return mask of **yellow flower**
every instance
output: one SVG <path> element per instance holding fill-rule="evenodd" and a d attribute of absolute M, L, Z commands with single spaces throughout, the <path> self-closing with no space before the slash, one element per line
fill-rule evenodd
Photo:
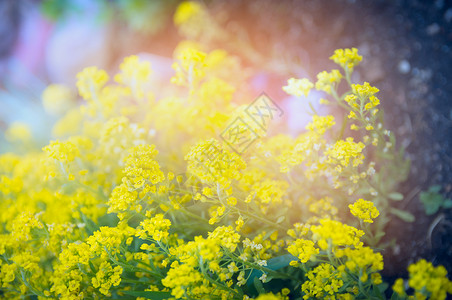
<path fill-rule="evenodd" d="M 373 96 L 378 92 L 379 92 L 379 89 L 375 87 L 369 86 L 371 85 L 367 82 L 363 82 L 365 83 L 362 85 L 356 84 L 352 84 L 351 86 L 352 88 L 352 92 L 357 96 L 362 99 L 366 99 Z M 376 103 L 379 102 L 378 99 L 374 99 L 372 100 Z"/>
<path fill-rule="evenodd" d="M 287 248 L 288 252 L 299 259 L 301 263 L 305 263 L 310 260 L 313 256 L 319 253 L 319 249 L 315 248 L 314 246 L 314 242 L 310 240 L 301 239 L 297 239 L 296 241 Z"/>
<path fill-rule="evenodd" d="M 145 84 L 149 81 L 149 77 L 151 74 L 151 66 L 150 62 L 146 61 L 140 61 L 139 57 L 135 55 L 131 55 L 133 56 L 126 57 L 120 66 L 121 72 L 114 77 L 115 81 L 122 84 L 127 85 L 132 91 L 133 95 L 139 99 L 143 97 L 145 92 L 143 89 Z"/>
<path fill-rule="evenodd" d="M 8 141 L 13 142 L 23 142 L 25 143 L 31 141 L 32 137 L 32 135 L 30 127 L 28 124 L 21 122 L 13 122 L 8 128 L 5 132 L 5 136 Z"/>
<path fill-rule="evenodd" d="M 395 282 L 392 287 L 393 291 L 395 292 L 400 296 L 404 296 L 405 294 L 404 280 L 402 278 L 398 278 Z"/>
<path fill-rule="evenodd" d="M 76 84 L 80 95 L 86 100 L 95 100 L 102 87 L 106 84 L 109 79 L 108 74 L 104 70 L 100 70 L 96 67 L 88 67 L 81 72 L 77 74 L 77 82 Z"/>
<path fill-rule="evenodd" d="M 364 234 L 364 232 L 348 225 L 342 223 L 338 221 L 327 219 L 320 219 L 320 225 L 311 226 L 311 230 L 313 234 L 313 239 L 318 241 L 319 245 L 322 249 L 326 249 L 328 245 L 327 241 L 331 241 L 332 246 L 353 246 L 357 247 L 362 245 L 360 239 Z"/>
<path fill-rule="evenodd" d="M 79 149 L 76 146 L 73 142 L 69 141 L 63 142 L 61 142 L 58 140 L 54 141 L 51 141 L 50 145 L 44 147 L 43 150 L 47 152 L 50 157 L 55 159 L 64 163 L 66 162 L 70 162 L 74 161 L 74 159 L 80 155 Z"/>
<path fill-rule="evenodd" d="M 191 19 L 198 16 L 200 13 L 204 11 L 204 9 L 200 3 L 196 1 L 184 1 L 178 6 L 176 11 L 174 15 L 174 22 L 177 26 L 181 25 L 185 23 Z"/>
<path fill-rule="evenodd" d="M 335 125 L 334 117 L 330 115 L 326 116 L 321 116 L 315 115 L 313 116 L 312 117 L 312 121 L 305 128 L 309 130 L 318 133 L 319 135 L 323 135 L 326 131 L 328 129 Z"/>
<path fill-rule="evenodd" d="M 272 293 L 267 293 L 269 294 L 264 294 L 260 295 L 255 299 L 257 300 L 279 300 L 283 298 L 277 296 Z"/>
<path fill-rule="evenodd" d="M 431 262 L 421 259 L 416 263 L 412 264 L 408 267 L 409 277 L 408 283 L 410 287 L 414 289 L 416 293 L 418 293 L 426 297 L 430 297 L 430 299 L 437 299 L 442 300 L 447 298 L 447 294 L 452 294 L 452 283 L 447 277 L 447 270 L 442 266 L 434 267 Z"/>
<path fill-rule="evenodd" d="M 379 216 L 379 212 L 378 210 L 371 201 L 367 201 L 362 199 L 358 199 L 354 204 L 349 204 L 350 211 L 353 215 L 361 219 L 365 222 L 369 223 L 373 223 L 373 219 L 377 218 Z"/>
<path fill-rule="evenodd" d="M 246 167 L 245 163 L 239 155 L 226 149 L 217 141 L 213 139 L 210 139 L 199 143 L 190 149 L 190 152 L 184 157 L 188 162 L 188 171 L 200 179 L 205 182 L 211 182 L 218 183 L 223 187 L 228 187 L 234 179 L 239 179 L 241 175 L 239 171 Z"/>
<path fill-rule="evenodd" d="M 373 273 L 374 272 L 381 271 L 383 268 L 383 257 L 381 253 L 375 252 L 369 247 L 361 247 L 356 249 L 348 248 L 340 249 L 335 252 L 336 257 L 341 258 L 345 258 L 347 259 L 344 263 L 347 268 L 352 272 L 354 272 L 359 275 L 360 271 Z"/>
<path fill-rule="evenodd" d="M 300 79 L 290 78 L 288 81 L 288 85 L 283 87 L 283 89 L 286 93 L 299 97 L 303 95 L 304 95 L 306 98 L 309 93 L 309 92 L 314 86 L 315 85 L 306 78 Z"/>
<path fill-rule="evenodd" d="M 51 84 L 46 88 L 42 94 L 42 102 L 45 109 L 47 113 L 54 115 L 60 115 L 66 112 L 75 104 L 73 101 L 73 96 L 70 89 L 63 85 Z"/>
<path fill-rule="evenodd" d="M 92 280 L 93 287 L 98 288 L 100 292 L 104 295 L 108 296 L 111 286 L 118 286 L 121 281 L 121 276 L 123 269 L 119 265 L 113 268 L 109 262 L 101 262 L 101 264 L 97 273 L 96 272 L 96 277 L 93 277 Z"/>
<path fill-rule="evenodd" d="M 206 58 L 207 54 L 197 49 L 190 47 L 185 47 L 176 53 L 177 62 L 173 63 L 172 67 L 176 72 L 175 76 L 171 77 L 171 82 L 177 85 L 184 85 L 190 87 L 192 90 L 200 80 L 204 78 L 205 74 L 206 65 Z"/>
<path fill-rule="evenodd" d="M 157 214 L 156 216 L 150 219 L 146 219 L 140 223 L 141 229 L 138 229 L 135 235 L 142 239 L 146 239 L 149 235 L 154 241 L 160 241 L 165 238 L 169 235 L 168 230 L 171 225 L 171 221 L 164 218 L 163 214 Z"/>
<path fill-rule="evenodd" d="M 344 284 L 341 278 L 340 272 L 337 271 L 331 264 L 323 263 L 314 269 L 308 272 L 306 275 L 308 279 L 302 285 L 302 290 L 304 293 L 303 299 L 317 298 L 318 299 L 328 299 L 328 296 L 332 296 L 339 292 L 338 291 Z"/>
<path fill-rule="evenodd" d="M 364 156 L 362 152 L 365 146 L 362 142 L 357 143 L 353 141 L 353 137 L 349 137 L 344 140 L 340 140 L 338 141 L 324 153 L 327 155 L 327 162 L 329 163 L 342 165 L 343 167 L 347 167 L 351 161 L 354 168 L 363 162 Z"/>
<path fill-rule="evenodd" d="M 358 55 L 358 49 L 354 48 L 348 49 L 337 49 L 334 53 L 330 58 L 332 60 L 337 64 L 341 66 L 345 70 L 349 70 L 347 71 L 352 72 L 355 66 L 356 66 L 361 62 L 362 58 L 362 56 Z"/>
<path fill-rule="evenodd" d="M 323 71 L 317 74 L 317 81 L 315 85 L 316 89 L 319 90 L 325 91 L 326 93 L 331 95 L 336 92 L 337 87 L 340 82 L 342 78 L 342 75 L 339 70 L 335 69 L 330 72 L 324 71 Z"/>

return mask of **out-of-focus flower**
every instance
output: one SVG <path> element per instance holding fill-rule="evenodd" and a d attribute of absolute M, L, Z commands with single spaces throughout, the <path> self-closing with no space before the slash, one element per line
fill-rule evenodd
<path fill-rule="evenodd" d="M 13 122 L 5 132 L 5 136 L 8 141 L 11 142 L 24 142 L 22 143 L 30 142 L 32 138 L 32 135 L 31 130 L 28 124 L 21 122 Z"/>
<path fill-rule="evenodd" d="M 307 97 L 309 93 L 309 92 L 314 86 L 314 84 L 306 78 L 300 79 L 290 78 L 288 81 L 288 85 L 284 86 L 283 89 L 285 92 L 291 95 L 299 97 L 303 95 Z"/>
<path fill-rule="evenodd" d="M 51 84 L 46 88 L 42 94 L 42 101 L 44 108 L 46 112 L 52 115 L 60 115 L 66 112 L 75 104 L 73 100 L 73 96 L 69 88 L 63 85 Z"/>

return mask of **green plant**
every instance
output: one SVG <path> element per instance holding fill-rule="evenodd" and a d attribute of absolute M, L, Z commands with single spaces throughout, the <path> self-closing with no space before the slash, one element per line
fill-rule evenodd
<path fill-rule="evenodd" d="M 427 215 L 432 215 L 436 213 L 441 208 L 447 209 L 452 207 L 452 199 L 447 199 L 440 194 L 441 186 L 435 185 L 430 187 L 427 191 L 421 192 L 420 196 L 420 200 L 424 207 L 425 211 Z"/>

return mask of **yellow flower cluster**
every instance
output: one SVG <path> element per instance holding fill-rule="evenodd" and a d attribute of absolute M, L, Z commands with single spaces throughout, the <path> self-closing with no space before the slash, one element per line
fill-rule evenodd
<path fill-rule="evenodd" d="M 189 163 L 187 169 L 201 180 L 208 183 L 217 183 L 224 187 L 228 187 L 232 181 L 240 179 L 241 175 L 239 171 L 245 168 L 246 164 L 238 154 L 227 149 L 216 140 L 214 139 L 210 139 L 199 143 L 195 146 L 191 148 L 189 153 L 185 156 L 185 160 Z"/>
<path fill-rule="evenodd" d="M 44 91 L 42 95 L 42 101 L 45 111 L 53 115 L 60 115 L 64 113 L 74 106 L 75 102 L 73 98 L 74 98 L 69 88 L 63 85 L 51 84 Z"/>
<path fill-rule="evenodd" d="M 381 278 L 377 272 L 383 270 L 383 256 L 379 253 L 375 253 L 371 248 L 367 247 L 360 247 L 356 249 L 347 248 L 338 250 L 335 253 L 336 257 L 341 258 L 347 258 L 344 264 L 338 267 L 338 270 L 345 272 L 346 268 L 348 271 L 359 275 L 362 282 L 366 282 L 369 278 L 368 275 L 371 274 L 371 278 L 373 283 L 377 285 L 381 283 Z"/>
<path fill-rule="evenodd" d="M 317 298 L 318 299 L 327 299 L 332 296 L 338 294 L 339 289 L 344 285 L 343 281 L 341 279 L 340 273 L 333 266 L 329 264 L 323 263 L 317 267 L 307 273 L 307 281 L 302 284 L 302 290 L 304 293 L 303 299 Z"/>
<path fill-rule="evenodd" d="M 348 225 L 344 224 L 339 221 L 332 220 L 328 219 L 320 219 L 320 225 L 315 225 L 310 228 L 313 234 L 313 239 L 317 241 L 320 248 L 323 249 L 327 249 L 331 246 L 335 247 L 340 246 L 351 246 L 358 247 L 362 245 L 360 239 L 364 234 L 364 232 Z"/>
<path fill-rule="evenodd" d="M 50 157 L 64 163 L 68 162 L 72 162 L 78 155 L 79 157 L 79 150 L 73 143 L 69 141 L 65 142 L 61 142 L 57 140 L 58 141 L 53 141 L 47 146 L 42 149 L 47 152 Z"/>
<path fill-rule="evenodd" d="M 108 74 L 104 70 L 100 70 L 96 67 L 90 67 L 83 70 L 83 71 L 77 74 L 77 87 L 80 95 L 86 100 L 90 100 L 97 101 L 99 96 L 99 92 L 109 79 Z"/>
<path fill-rule="evenodd" d="M 379 211 L 371 201 L 367 201 L 363 199 L 358 199 L 354 204 L 350 204 L 349 207 L 352 214 L 365 222 L 369 223 L 373 223 L 373 219 L 377 218 L 379 215 Z"/>
<path fill-rule="evenodd" d="M 333 164 L 337 164 L 339 171 L 344 167 L 348 167 L 351 161 L 352 167 L 356 167 L 363 162 L 364 156 L 362 152 L 365 146 L 362 142 L 355 143 L 353 137 L 348 137 L 345 141 L 341 140 L 337 141 L 331 148 L 326 151 L 326 153 L 328 156 L 328 162 Z"/>
<path fill-rule="evenodd" d="M 287 93 L 291 95 L 298 96 L 298 97 L 303 95 L 306 97 L 308 96 L 309 92 L 314 86 L 314 84 L 306 78 L 300 79 L 290 78 L 288 81 L 288 85 L 283 87 L 283 90 Z"/>
<path fill-rule="evenodd" d="M 354 48 L 350 48 L 352 49 L 337 49 L 334 53 L 330 58 L 332 60 L 346 70 L 346 72 L 352 72 L 355 66 L 356 67 L 362 60 L 362 56 L 358 55 L 358 49 Z"/>
<path fill-rule="evenodd" d="M 317 80 L 315 84 L 315 88 L 318 90 L 324 91 L 328 94 L 333 95 L 335 92 L 343 76 L 342 75 L 339 70 L 335 69 L 330 72 L 324 71 L 323 71 L 318 74 L 317 75 Z"/>
<path fill-rule="evenodd" d="M 408 268 L 409 275 L 408 286 L 415 290 L 412 298 L 417 299 L 434 299 L 443 300 L 447 298 L 447 294 L 452 294 L 452 282 L 447 277 L 447 270 L 442 266 L 433 267 L 432 263 L 422 259 L 415 263 L 411 264 Z M 403 279 L 398 278 L 393 286 L 393 290 L 401 297 L 406 297 L 407 295 L 405 291 L 404 283 Z"/>
<path fill-rule="evenodd" d="M 298 239 L 296 241 L 287 248 L 288 252 L 298 258 L 301 262 L 301 263 L 305 263 L 308 261 L 314 256 L 319 253 L 319 249 L 314 248 L 314 242 L 310 240 Z M 291 264 L 296 263 L 296 261 L 292 261 Z"/>
<path fill-rule="evenodd" d="M 378 90 L 368 84 L 350 85 L 350 73 L 361 59 L 355 50 L 336 51 L 332 59 L 346 70 L 344 75 L 338 70 L 319 73 L 315 84 L 306 79 L 290 79 L 284 90 L 289 94 L 306 96 L 313 87 L 329 94 L 349 115 L 358 129 L 374 127 L 351 138 L 346 127 L 331 115 L 321 116 L 314 114 L 305 131 L 295 136 L 283 133 L 275 134 L 271 122 L 258 130 L 259 124 L 247 124 L 258 115 L 264 119 L 263 102 L 251 103 L 253 98 L 244 87 L 244 72 L 236 58 L 221 50 L 205 51 L 201 45 L 184 41 L 175 51 L 173 84 L 155 84 L 150 64 L 135 56 L 125 58 L 112 82 L 106 72 L 93 67 L 83 70 L 77 77 L 77 85 L 83 104 L 77 107 L 67 100 L 73 97 L 63 86 L 50 86 L 42 96 L 48 111 L 62 116 L 53 129 L 55 139 L 41 150 L 0 155 L 0 299 L 100 299 L 111 298 L 240 299 L 287 299 L 291 298 L 367 299 L 380 297 L 383 262 L 382 255 L 369 247 L 379 246 L 373 233 L 386 225 L 379 220 L 387 220 L 385 195 L 379 196 L 372 186 L 385 186 L 383 193 L 391 192 L 397 184 L 382 176 L 374 176 L 376 172 L 389 172 L 384 165 L 393 164 L 390 151 L 374 160 L 389 140 L 377 122 Z M 444 270 L 422 262 L 410 267 L 410 284 L 417 294 L 442 299 L 451 289 Z M 208 12 L 200 2 L 181 2 L 174 20 L 181 30 L 187 23 L 195 35 L 205 20 L 198 20 Z M 338 208 L 346 206 L 352 197 L 359 200 L 350 207 L 352 214 L 368 223 L 374 220 L 377 226 L 354 227 L 343 222 Z M 238 151 L 222 138 L 244 132 L 243 139 L 256 138 L 246 151 Z M 350 89 L 341 96 L 336 92 L 344 76 Z M 251 105 L 257 105 L 261 114 L 249 115 Z M 405 293 L 398 281 L 394 289 L 401 294 Z M 230 126 L 239 118 L 246 123 L 239 126 Z M 377 148 L 367 149 L 372 142 Z"/>
<path fill-rule="evenodd" d="M 94 288 L 99 288 L 100 293 L 107 296 L 110 296 L 109 291 L 112 286 L 119 286 L 121 279 L 120 275 L 121 275 L 123 270 L 120 266 L 112 267 L 110 263 L 106 262 L 102 262 L 97 273 L 95 277 L 92 278 L 92 283 Z"/>
<path fill-rule="evenodd" d="M 121 72 L 114 77 L 115 81 L 119 83 L 130 87 L 132 93 L 136 99 L 141 100 L 144 96 L 145 89 L 145 85 L 149 82 L 149 77 L 152 72 L 150 62 L 141 62 L 138 56 L 132 55 L 133 56 L 126 57 L 120 67 Z"/>
<path fill-rule="evenodd" d="M 157 214 L 156 216 L 150 219 L 147 219 L 141 222 L 140 225 L 141 229 L 137 229 L 136 235 L 142 239 L 146 239 L 149 237 L 156 241 L 160 241 L 168 236 L 168 230 L 171 225 L 171 221 L 164 218 L 163 214 Z"/>

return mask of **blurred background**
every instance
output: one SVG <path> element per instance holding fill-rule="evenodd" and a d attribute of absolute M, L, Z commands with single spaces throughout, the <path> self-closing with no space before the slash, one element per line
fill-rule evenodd
<path fill-rule="evenodd" d="M 221 48 L 238 57 L 248 73 L 246 81 L 256 95 L 265 90 L 283 109 L 289 129 L 295 133 L 303 129 L 307 119 L 299 116 L 305 109 L 305 102 L 287 96 L 281 89 L 289 77 L 307 77 L 313 79 L 319 71 L 333 68 L 332 62 L 326 59 L 338 48 L 357 47 L 364 58 L 353 79 L 356 82 L 368 81 L 379 88 L 388 126 L 396 135 L 412 161 L 411 175 L 400 191 L 409 199 L 403 202 L 404 208 L 417 216 L 416 226 L 394 220 L 390 227 L 401 229 L 393 233 L 399 242 L 384 254 L 386 276 L 399 276 L 408 264 L 422 257 L 444 265 L 452 272 L 452 215 L 449 209 L 438 216 L 426 216 L 418 199 L 420 192 L 433 185 L 440 185 L 445 196 L 452 197 L 452 2 L 445 0 L 428 1 L 388 0 L 328 0 L 271 1 L 267 0 L 208 0 L 200 1 L 206 13 L 203 18 L 182 29 L 174 25 L 173 16 L 181 1 L 111 0 L 0 0 L 0 152 L 6 152 L 17 137 L 31 135 L 36 145 L 45 145 L 51 138 L 51 128 L 57 117 L 45 110 L 42 104 L 42 92 L 49 83 L 65 84 L 75 93 L 75 76 L 83 67 L 96 66 L 114 74 L 124 56 L 134 54 L 151 61 L 155 76 L 162 80 L 168 80 L 172 76 L 171 59 L 175 46 L 183 39 L 197 40 L 209 50 Z"/>

